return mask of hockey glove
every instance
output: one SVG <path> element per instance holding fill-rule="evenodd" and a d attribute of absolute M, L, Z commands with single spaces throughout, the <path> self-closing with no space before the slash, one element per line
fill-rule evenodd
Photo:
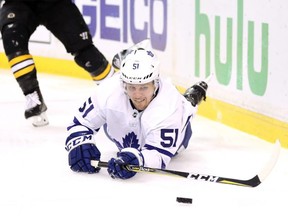
<path fill-rule="evenodd" d="M 189 88 L 185 91 L 184 96 L 192 105 L 193 106 L 199 105 L 202 100 L 206 101 L 206 92 L 208 88 L 208 86 L 206 82 L 202 81 L 195 84 Z"/>
<path fill-rule="evenodd" d="M 96 146 L 93 141 L 93 134 L 89 131 L 80 131 L 82 132 L 77 132 L 73 133 L 67 138 L 66 143 L 66 147 L 65 149 L 69 152 L 68 156 L 68 160 L 70 168 L 74 171 L 77 172 L 98 173 L 100 170 L 100 168 L 96 168 L 92 166 L 91 165 L 91 160 L 100 160 L 101 153 L 100 152 Z"/>
<path fill-rule="evenodd" d="M 132 165 L 143 166 L 143 157 L 141 153 L 137 149 L 133 148 L 126 148 L 122 150 L 123 151 L 117 153 L 117 158 L 111 158 L 108 162 L 108 168 L 107 170 L 111 177 L 113 178 L 128 179 L 134 176 L 135 176 L 136 172 L 129 171 L 125 169 L 124 165 Z"/>

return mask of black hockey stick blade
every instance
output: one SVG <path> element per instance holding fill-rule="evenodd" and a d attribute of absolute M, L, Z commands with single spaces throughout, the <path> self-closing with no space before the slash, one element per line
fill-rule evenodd
<path fill-rule="evenodd" d="M 202 174 L 189 172 L 177 171 L 175 170 L 161 169 L 146 167 L 131 165 L 125 165 L 124 168 L 130 171 L 137 172 L 160 174 L 174 176 L 178 177 L 189 178 L 199 181 L 203 181 L 215 183 L 218 183 L 234 185 L 248 187 L 255 187 L 262 183 L 264 179 L 268 176 L 278 160 L 279 155 L 281 148 L 280 142 L 277 140 L 270 159 L 264 167 L 260 173 L 251 178 L 247 180 L 243 180 L 234 178 L 230 178 L 213 175 L 207 174 Z M 107 162 L 93 160 L 91 163 L 92 166 L 97 167 L 107 168 L 108 164 Z"/>

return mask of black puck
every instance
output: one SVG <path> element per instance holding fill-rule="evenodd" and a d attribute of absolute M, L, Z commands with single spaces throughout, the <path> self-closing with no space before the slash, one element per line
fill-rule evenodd
<path fill-rule="evenodd" d="M 176 200 L 177 202 L 182 203 L 192 204 L 192 198 L 191 198 L 177 197 Z"/>

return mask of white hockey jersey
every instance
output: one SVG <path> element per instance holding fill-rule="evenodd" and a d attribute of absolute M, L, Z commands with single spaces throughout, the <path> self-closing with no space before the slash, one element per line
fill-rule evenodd
<path fill-rule="evenodd" d="M 178 91 L 170 82 L 160 78 L 158 93 L 145 110 L 140 112 L 133 108 L 129 99 L 124 90 L 119 74 L 101 83 L 97 88 L 94 95 L 89 98 L 79 110 L 74 119 L 73 126 L 67 130 L 71 133 L 81 129 L 81 125 L 96 132 L 103 126 L 107 135 L 117 146 L 120 150 L 127 147 L 132 147 L 140 150 L 144 158 L 144 167 L 165 168 L 170 161 L 172 157 L 176 155 L 179 150 L 187 147 L 190 138 L 192 134 L 190 122 L 197 110 L 197 107 L 193 107 Z"/>

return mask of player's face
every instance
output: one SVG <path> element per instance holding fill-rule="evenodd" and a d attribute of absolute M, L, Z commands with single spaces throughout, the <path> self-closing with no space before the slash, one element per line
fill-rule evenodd
<path fill-rule="evenodd" d="M 126 88 L 127 94 L 131 100 L 133 104 L 137 110 L 144 110 L 149 104 L 152 101 L 155 89 L 154 83 L 153 81 L 145 84 L 126 84 Z"/>

